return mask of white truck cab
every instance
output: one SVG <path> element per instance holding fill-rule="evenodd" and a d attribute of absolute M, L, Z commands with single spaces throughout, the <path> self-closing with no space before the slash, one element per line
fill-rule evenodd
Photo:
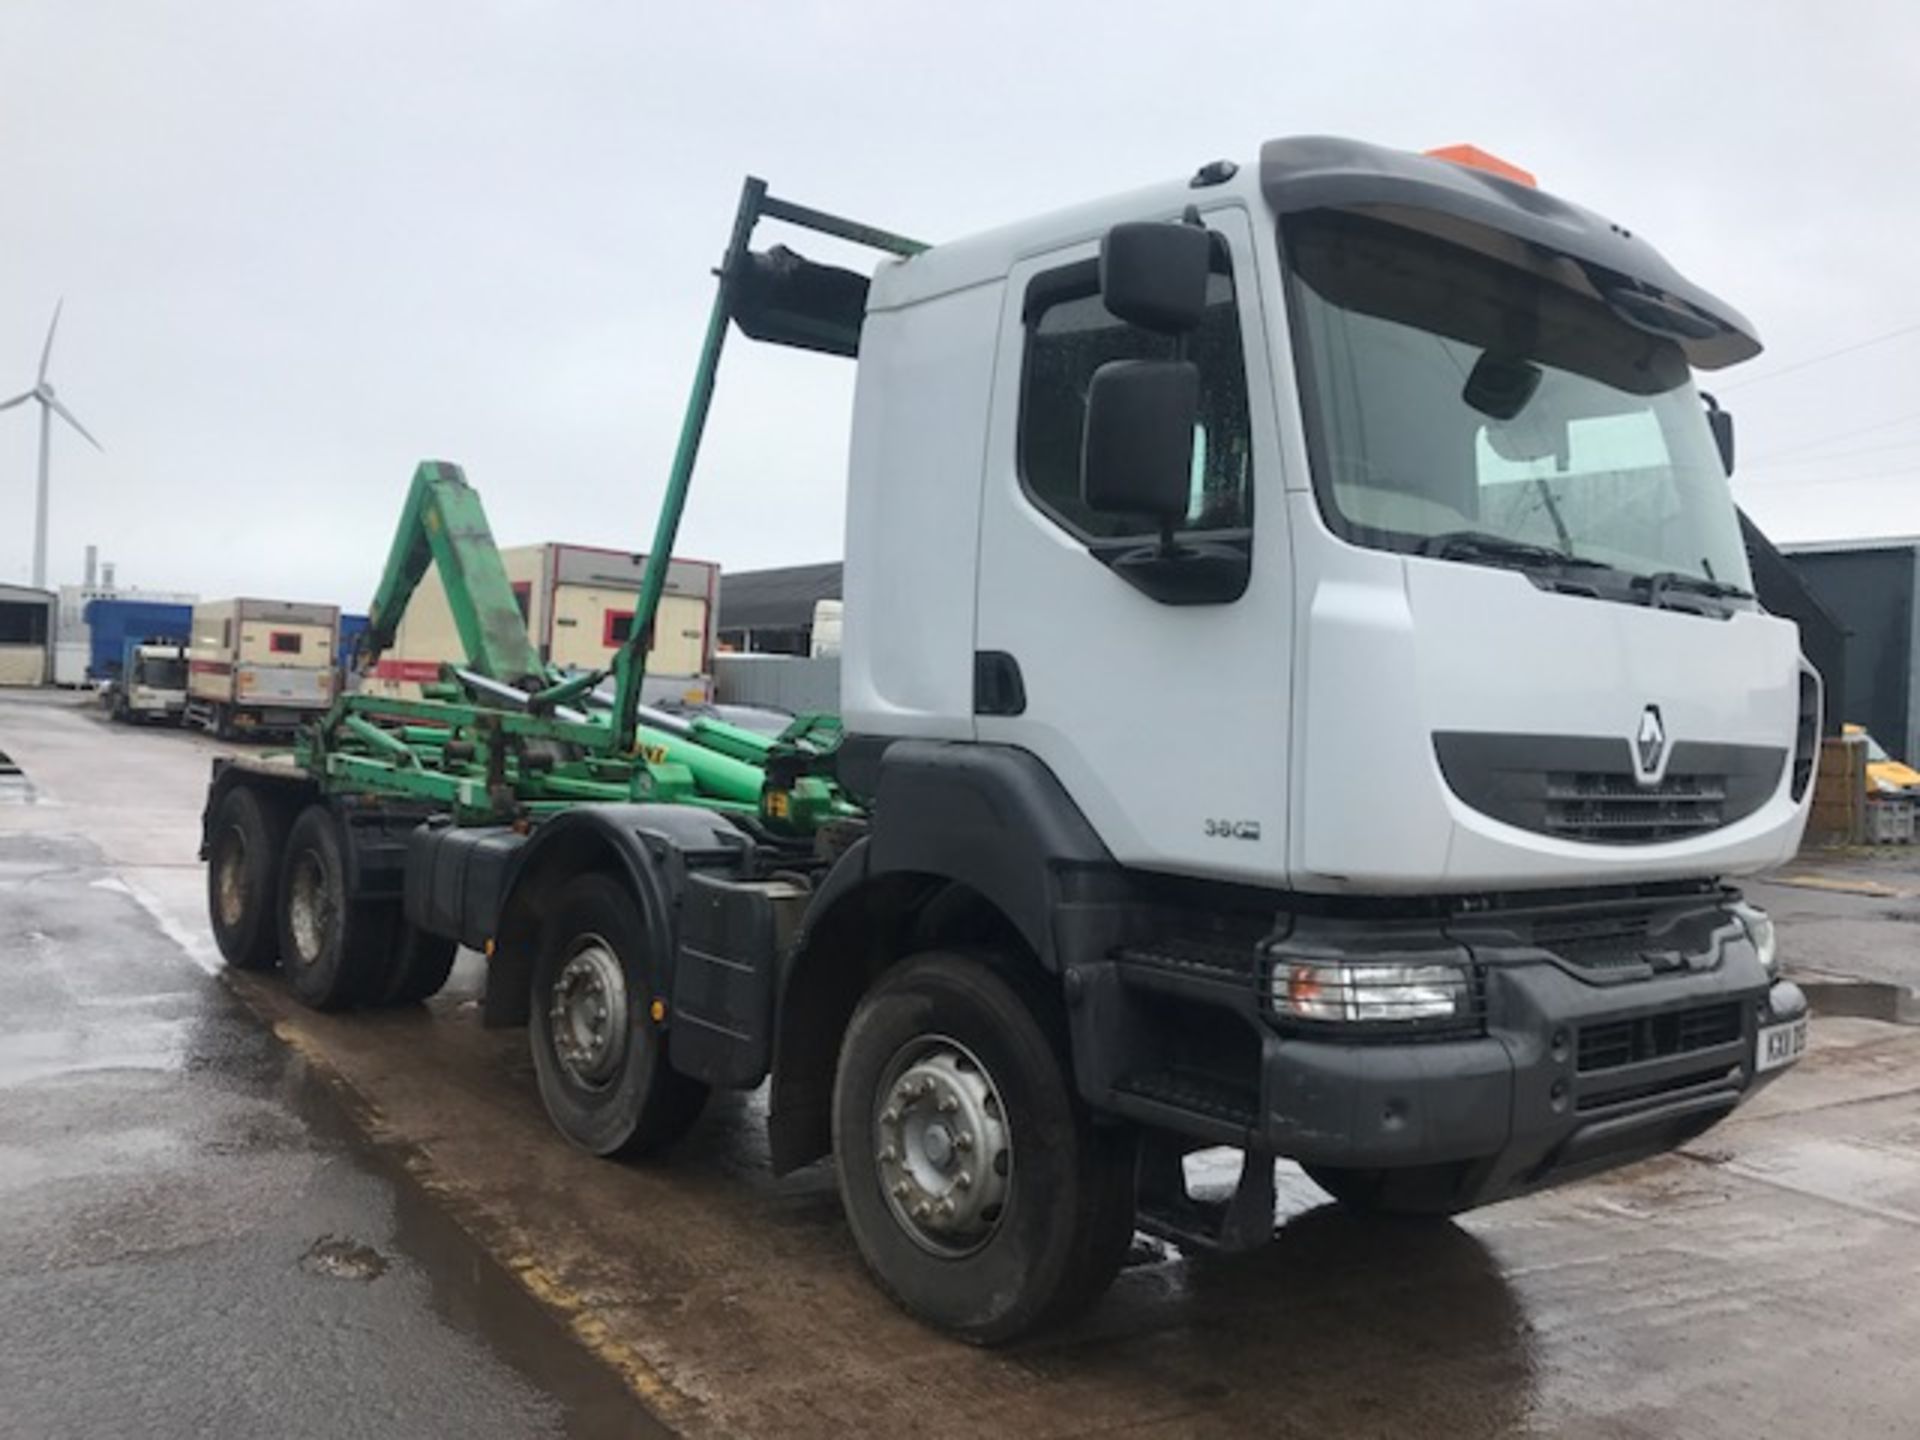
<path fill-rule="evenodd" d="M 1758 351 L 1744 319 L 1682 279 L 1642 240 L 1590 213 L 1489 172 L 1338 140 L 1269 144 L 1257 164 L 1051 216 L 886 265 L 875 278 L 861 343 L 847 546 L 844 709 L 853 732 L 1012 744 L 1041 759 L 1120 864 L 1317 893 L 1418 895 L 1750 873 L 1796 849 L 1808 799 L 1790 763 L 1812 686 L 1793 627 L 1753 604 L 1735 510 L 1690 366 L 1716 367 Z M 1204 318 L 1188 343 L 1201 377 L 1188 498 L 1174 538 L 1224 578 L 1215 593 L 1155 592 L 1113 561 L 1155 543 L 1151 517 L 1094 510 L 1080 492 L 1088 388 L 1102 364 L 1172 353 L 1173 339 L 1117 319 L 1100 303 L 1099 247 L 1116 223 L 1177 220 L 1191 210 L 1213 243 Z M 976 704 L 979 665 L 1019 680 L 1018 707 Z"/>
<path fill-rule="evenodd" d="M 108 712 L 115 720 L 178 723 L 185 709 L 188 667 L 187 647 L 175 641 L 151 640 L 127 643 L 119 673 L 108 685 L 105 696 Z"/>

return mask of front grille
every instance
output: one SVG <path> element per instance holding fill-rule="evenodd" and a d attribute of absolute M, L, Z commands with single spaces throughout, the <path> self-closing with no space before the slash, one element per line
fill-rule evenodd
<path fill-rule="evenodd" d="M 1643 955 L 1650 928 L 1650 914 L 1640 911 L 1562 919 L 1543 919 L 1532 928 L 1533 943 L 1584 969 L 1598 971 L 1647 968 Z"/>
<path fill-rule="evenodd" d="M 1586 1026 L 1578 1032 L 1577 1071 L 1583 1074 L 1605 1071 L 1633 1064 L 1697 1052 L 1738 1041 L 1743 1035 L 1741 1009 L 1736 1001 Z"/>
<path fill-rule="evenodd" d="M 1656 785 L 1641 785 L 1633 776 L 1603 772 L 1548 773 L 1546 789 L 1545 832 L 1559 837 L 1609 843 L 1646 843 L 1698 834 L 1726 824 L 1727 777 L 1714 774 L 1670 774 Z"/>
<path fill-rule="evenodd" d="M 1678 740 L 1672 744 L 1663 781 L 1654 785 L 1640 785 L 1631 744 L 1623 738 L 1442 731 L 1434 734 L 1435 753 L 1448 786 L 1462 801 L 1482 813 L 1525 830 L 1584 843 L 1619 845 L 1657 843 L 1698 836 L 1737 822 L 1756 812 L 1777 790 L 1790 757 L 1784 748 Z"/>
<path fill-rule="evenodd" d="M 1675 1096 L 1705 1087 L 1721 1087 L 1736 1081 L 1740 1073 L 1739 1066 L 1714 1066 L 1699 1071 L 1667 1076 L 1646 1082 L 1583 1092 L 1576 1102 L 1576 1112 L 1587 1114 L 1623 1105 Z"/>

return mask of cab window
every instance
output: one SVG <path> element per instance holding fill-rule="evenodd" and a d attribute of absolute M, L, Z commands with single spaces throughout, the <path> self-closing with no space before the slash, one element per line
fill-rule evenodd
<path fill-rule="evenodd" d="M 1173 357 L 1176 343 L 1171 338 L 1125 324 L 1109 313 L 1099 297 L 1097 262 L 1087 261 L 1035 277 L 1026 296 L 1026 335 L 1018 441 L 1018 468 L 1023 487 L 1034 503 L 1062 526 L 1085 540 L 1104 540 L 1152 533 L 1145 518 L 1092 511 L 1081 499 L 1081 461 L 1088 389 L 1095 371 L 1107 361 Z M 1241 531 L 1251 526 L 1252 474 L 1248 394 L 1234 283 L 1224 247 L 1217 247 L 1205 321 L 1189 338 L 1188 355 L 1201 371 L 1201 407 L 1196 429 L 1185 532 Z"/>

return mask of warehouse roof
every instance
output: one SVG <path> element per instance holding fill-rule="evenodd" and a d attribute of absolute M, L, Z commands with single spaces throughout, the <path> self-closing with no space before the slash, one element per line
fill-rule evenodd
<path fill-rule="evenodd" d="M 56 599 L 55 592 L 0 582 L 0 603 L 17 603 L 53 605 Z"/>
<path fill-rule="evenodd" d="M 810 627 L 817 600 L 841 598 L 843 565 L 838 561 L 721 575 L 718 628 L 723 631 Z"/>

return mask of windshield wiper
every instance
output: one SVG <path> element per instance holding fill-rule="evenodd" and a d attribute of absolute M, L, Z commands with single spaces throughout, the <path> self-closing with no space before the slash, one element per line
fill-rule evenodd
<path fill-rule="evenodd" d="M 1414 553 L 1439 558 L 1475 559 L 1526 566 L 1549 566 L 1559 568 L 1612 568 L 1604 562 L 1576 555 L 1551 547 L 1483 531 L 1460 530 L 1428 536 L 1420 542 Z"/>
<path fill-rule="evenodd" d="M 1633 576 L 1631 582 L 1635 588 L 1648 590 L 1648 604 L 1659 607 L 1664 591 L 1675 590 L 1720 599 L 1753 600 L 1754 593 L 1744 588 L 1686 572 L 1672 571 L 1658 571 Z"/>

